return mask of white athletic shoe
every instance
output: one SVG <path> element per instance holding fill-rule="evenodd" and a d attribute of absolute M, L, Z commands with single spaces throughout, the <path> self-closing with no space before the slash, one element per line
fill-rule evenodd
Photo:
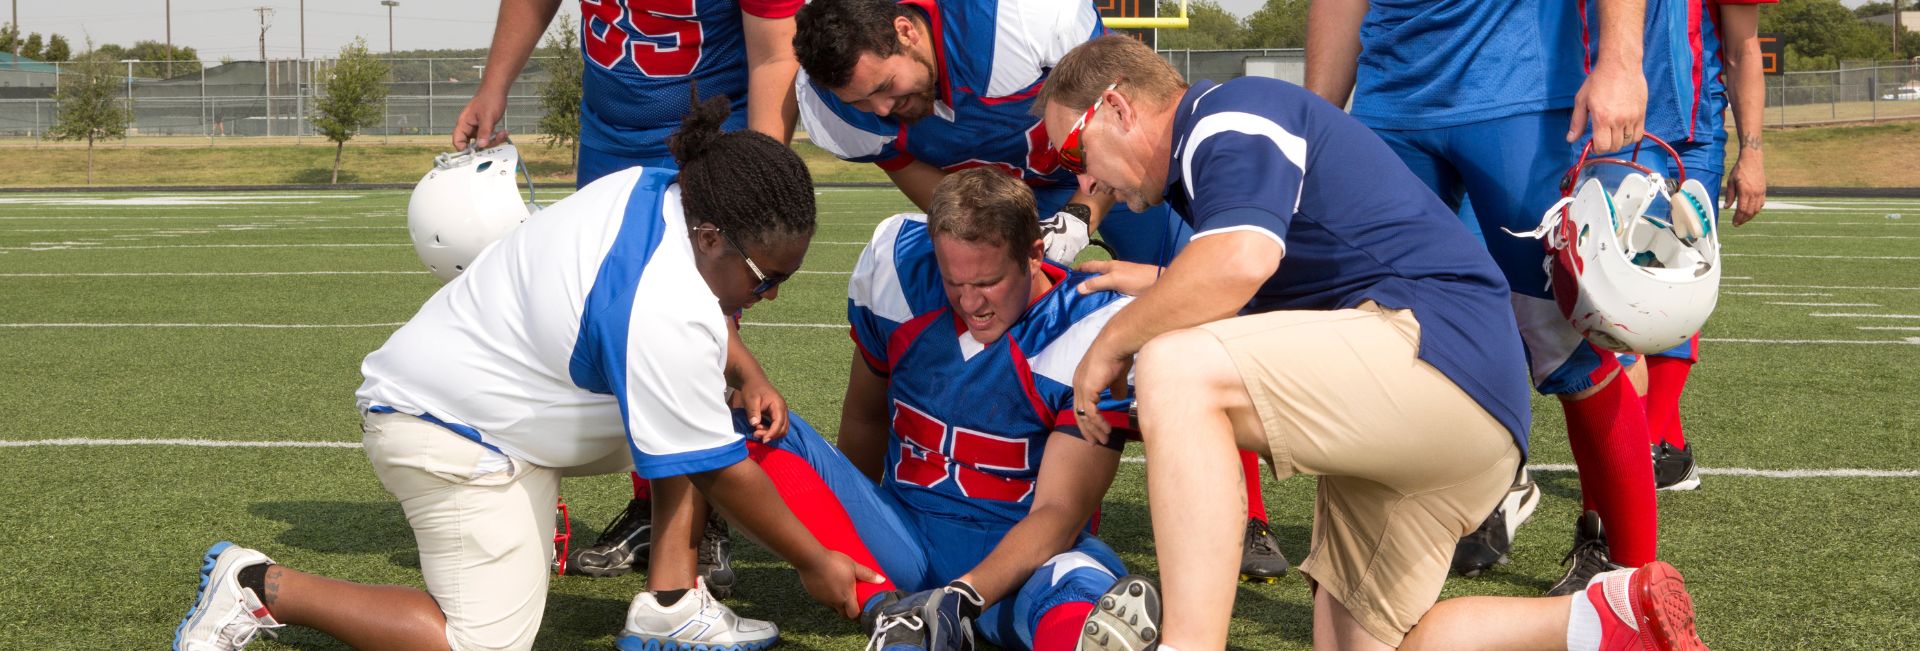
<path fill-rule="evenodd" d="M 284 626 L 272 617 L 254 591 L 240 586 L 237 575 L 244 567 L 271 562 L 267 555 L 221 540 L 206 551 L 200 573 L 201 577 L 195 604 L 177 628 L 172 648 L 176 651 L 229 651 L 243 648 L 262 632 L 272 636 L 277 634 L 272 630 Z"/>
<path fill-rule="evenodd" d="M 696 578 L 696 585 L 670 607 L 662 606 L 651 592 L 640 592 L 634 599 L 629 609 L 623 631 L 616 644 L 623 651 L 759 651 L 773 645 L 779 638 L 778 628 L 771 622 L 742 618 L 712 596 L 706 587 L 704 578 Z"/>

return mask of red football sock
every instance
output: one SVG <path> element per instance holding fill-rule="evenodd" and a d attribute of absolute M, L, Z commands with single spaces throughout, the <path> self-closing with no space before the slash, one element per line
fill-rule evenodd
<path fill-rule="evenodd" d="M 633 499 L 638 500 L 650 500 L 651 494 L 651 488 L 650 481 L 633 472 L 631 475 L 633 486 Z"/>
<path fill-rule="evenodd" d="M 878 562 L 860 538 L 851 518 L 832 491 L 805 460 L 793 453 L 752 442 L 748 442 L 749 456 L 759 464 L 773 482 L 781 499 L 813 536 L 826 548 L 843 554 L 878 573 L 882 571 Z M 879 584 L 857 581 L 855 587 L 858 600 L 864 606 L 873 595 L 897 589 L 889 579 Z"/>
<path fill-rule="evenodd" d="M 1630 567 L 1638 567 L 1657 558 L 1657 514 L 1651 458 L 1648 453 L 1645 414 L 1623 374 L 1616 374 L 1613 382 L 1583 401 L 1561 401 L 1565 410 L 1570 444 L 1579 472 L 1583 501 L 1601 516 L 1613 562 Z"/>
<path fill-rule="evenodd" d="M 1241 450 L 1239 454 L 1243 469 L 1244 479 L 1249 517 L 1264 522 L 1268 521 L 1263 497 L 1261 481 L 1262 477 L 1258 455 L 1251 451 Z"/>
<path fill-rule="evenodd" d="M 1649 379 L 1647 417 L 1652 443 L 1665 442 L 1678 448 L 1686 446 L 1679 407 L 1679 402 L 1693 364 L 1692 360 L 1662 357 L 1650 357 L 1647 362 Z"/>
<path fill-rule="evenodd" d="M 1094 605 L 1089 602 L 1066 602 L 1053 607 L 1043 614 L 1034 632 L 1032 650 L 1037 651 L 1073 651 L 1077 646 L 1082 628 Z"/>

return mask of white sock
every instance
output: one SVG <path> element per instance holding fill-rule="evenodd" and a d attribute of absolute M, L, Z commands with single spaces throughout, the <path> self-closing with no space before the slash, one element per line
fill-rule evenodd
<path fill-rule="evenodd" d="M 1598 651 L 1602 640 L 1602 629 L 1601 616 L 1594 607 L 1585 590 L 1572 595 L 1567 634 L 1567 650 L 1572 651 Z"/>

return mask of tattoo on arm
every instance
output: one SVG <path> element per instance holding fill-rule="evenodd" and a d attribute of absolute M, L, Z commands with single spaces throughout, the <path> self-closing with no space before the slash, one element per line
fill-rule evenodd
<path fill-rule="evenodd" d="M 266 592 L 262 597 L 263 605 L 270 608 L 276 603 L 281 579 L 285 569 L 275 564 L 268 566 L 263 583 Z"/>
<path fill-rule="evenodd" d="M 1744 134 L 1740 136 L 1741 149 L 1762 150 L 1762 138 L 1760 134 L 1756 133 L 1752 134 Z"/>

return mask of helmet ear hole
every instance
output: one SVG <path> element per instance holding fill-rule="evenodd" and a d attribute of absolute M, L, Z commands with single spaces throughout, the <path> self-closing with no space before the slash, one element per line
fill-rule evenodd
<path fill-rule="evenodd" d="M 487 171 L 491 166 L 493 164 L 492 161 L 484 161 L 479 164 L 474 170 L 478 173 Z"/>

